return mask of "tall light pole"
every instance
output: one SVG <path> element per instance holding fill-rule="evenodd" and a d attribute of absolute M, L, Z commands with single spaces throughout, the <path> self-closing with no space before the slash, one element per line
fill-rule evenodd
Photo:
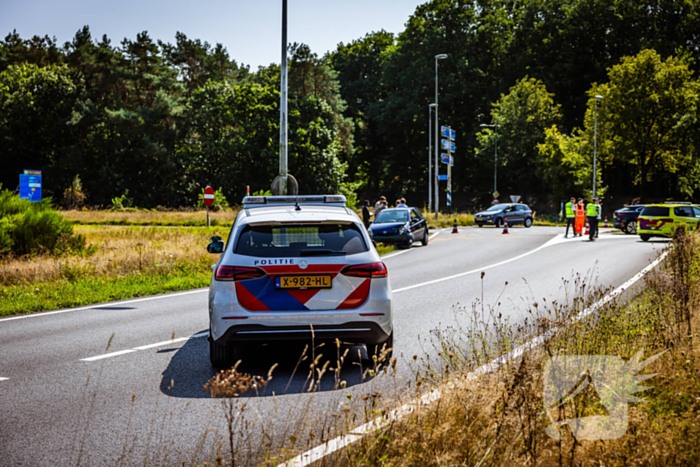
<path fill-rule="evenodd" d="M 288 118 L 287 105 L 288 101 L 287 96 L 287 6 L 287 0 L 282 0 L 282 36 L 281 59 L 281 68 L 280 127 L 279 160 L 280 191 L 279 195 L 287 195 L 287 177 L 288 171 L 287 160 L 287 145 L 288 139 L 287 126 Z"/>
<path fill-rule="evenodd" d="M 439 203 L 439 180 L 438 176 L 439 170 L 438 170 L 439 134 L 438 102 L 438 60 L 447 58 L 447 54 L 439 54 L 435 56 L 435 123 L 436 121 L 435 130 L 436 137 L 435 138 L 436 143 L 435 152 L 435 219 L 438 219 Z"/>
<path fill-rule="evenodd" d="M 597 169 L 596 165 L 597 153 L 597 104 L 598 100 L 603 99 L 603 96 L 599 95 L 595 95 L 594 98 L 594 146 L 593 169 L 593 198 L 596 199 L 596 177 Z"/>
<path fill-rule="evenodd" d="M 497 129 L 501 126 L 496 124 L 481 124 L 480 127 L 487 128 L 494 128 L 495 146 L 494 172 L 494 197 L 496 197 L 497 189 Z"/>
<path fill-rule="evenodd" d="M 429 178 L 429 185 L 428 189 L 429 193 L 429 202 L 428 206 L 431 210 L 433 205 L 432 198 L 432 185 L 433 181 L 432 176 L 432 160 L 431 162 L 432 154 L 432 109 L 438 105 L 434 104 L 429 104 L 429 145 L 428 158 Z M 437 165 L 436 167 L 436 173 L 437 171 Z"/>

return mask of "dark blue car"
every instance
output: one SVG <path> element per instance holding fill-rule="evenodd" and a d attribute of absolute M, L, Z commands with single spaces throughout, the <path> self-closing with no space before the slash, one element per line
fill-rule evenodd
<path fill-rule="evenodd" d="M 517 224 L 522 224 L 527 228 L 531 227 L 533 220 L 533 214 L 531 209 L 527 205 L 519 203 L 505 203 L 493 205 L 485 211 L 475 214 L 475 222 L 480 228 L 484 225 L 494 225 L 497 227 L 502 227 L 506 218 L 509 226 Z"/>
<path fill-rule="evenodd" d="M 384 209 L 378 214 L 369 228 L 369 233 L 373 241 L 388 244 L 395 244 L 400 247 L 410 248 L 414 242 L 419 241 L 425 246 L 429 243 L 429 230 L 425 219 L 419 209 L 411 207 L 399 208 Z"/>

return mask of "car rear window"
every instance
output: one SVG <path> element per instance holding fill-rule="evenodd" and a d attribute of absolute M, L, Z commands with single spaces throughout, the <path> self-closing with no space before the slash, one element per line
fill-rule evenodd
<path fill-rule="evenodd" d="M 640 215 L 642 216 L 661 217 L 669 217 L 669 207 L 661 207 L 653 206 L 651 207 L 645 207 L 642 211 Z"/>
<path fill-rule="evenodd" d="M 353 224 L 291 224 L 282 226 L 248 225 L 240 233 L 234 253 L 246 256 L 266 257 L 342 256 L 362 253 L 368 251 L 367 246 L 358 227 Z"/>

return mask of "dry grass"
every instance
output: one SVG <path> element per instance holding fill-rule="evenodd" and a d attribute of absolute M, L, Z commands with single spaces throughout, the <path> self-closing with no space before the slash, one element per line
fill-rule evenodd
<path fill-rule="evenodd" d="M 167 225 L 184 226 L 193 225 L 201 226 L 206 225 L 206 211 L 166 211 L 144 210 L 115 211 L 101 210 L 68 210 L 60 212 L 65 218 L 80 224 L 101 224 L 124 225 Z M 238 209 L 224 212 L 210 212 L 211 225 L 231 225 L 238 214 Z"/>
<path fill-rule="evenodd" d="M 83 277 L 97 277 L 125 275 L 135 273 L 171 272 L 186 265 L 205 269 L 215 261 L 215 257 L 205 252 L 210 236 L 217 235 L 225 238 L 228 230 L 222 228 L 200 229 L 174 228 L 108 227 L 74 226 L 75 233 L 85 235 L 87 245 L 95 251 L 88 255 L 60 256 L 40 256 L 16 258 L 6 258 L 0 262 L 0 286 L 25 285 L 60 279 L 72 280 Z"/>
<path fill-rule="evenodd" d="M 439 331 L 432 336 L 441 358 L 426 365 L 418 379 L 420 386 L 441 388 L 442 396 L 439 402 L 418 410 L 406 418 L 392 423 L 380 432 L 367 436 L 340 455 L 326 460 L 326 464 L 363 465 L 468 466 L 515 465 L 570 466 L 579 465 L 698 465 L 700 461 L 700 340 L 700 237 L 688 236 L 675 241 L 664 264 L 648 278 L 645 291 L 628 303 L 610 302 L 587 319 L 575 320 L 577 315 L 605 292 L 586 293 L 588 279 L 577 279 L 571 286 L 570 303 L 534 305 L 528 324 L 512 330 L 499 315 L 481 307 L 458 311 L 465 315 L 468 326 Z M 557 409 L 545 409 L 543 402 L 543 367 L 548 358 L 569 355 L 611 355 L 629 359 L 642 350 L 645 358 L 668 351 L 641 372 L 660 374 L 644 384 L 652 388 L 636 395 L 648 402 L 630 404 L 627 431 L 621 438 L 601 441 L 577 440 L 566 427 L 560 440 L 552 439 L 545 431 L 554 421 L 581 417 L 607 415 L 598 393 L 590 386 Z M 485 376 L 473 377 L 468 373 L 495 356 L 509 352 L 527 336 L 553 330 L 557 332 L 539 348 Z"/>

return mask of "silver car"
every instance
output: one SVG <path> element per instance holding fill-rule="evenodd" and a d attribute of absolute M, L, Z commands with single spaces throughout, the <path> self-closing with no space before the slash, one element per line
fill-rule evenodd
<path fill-rule="evenodd" d="M 337 338 L 346 343 L 365 344 L 370 359 L 384 348 L 384 353 L 393 346 L 392 297 L 387 268 L 381 260 L 358 216 L 345 206 L 345 197 L 341 195 L 320 195 L 316 196 L 276 196 L 246 197 L 231 230 L 226 245 L 216 236 L 208 247 L 208 252 L 222 254 L 214 267 L 209 290 L 210 341 L 210 360 L 215 367 L 223 367 L 233 362 L 235 349 L 242 345 L 275 341 L 310 340 L 333 340 Z"/>

